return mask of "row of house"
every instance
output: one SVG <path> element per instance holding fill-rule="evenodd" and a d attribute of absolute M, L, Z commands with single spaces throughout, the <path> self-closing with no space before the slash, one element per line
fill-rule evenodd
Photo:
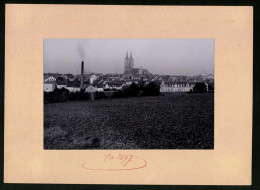
<path fill-rule="evenodd" d="M 190 77 L 180 76 L 158 75 L 149 75 L 145 76 L 145 75 L 141 76 L 129 74 L 119 75 L 120 74 L 110 75 L 101 75 L 91 74 L 84 77 L 84 88 L 86 92 L 91 92 L 111 90 L 122 90 L 126 86 L 130 85 L 134 83 L 138 84 L 141 79 L 147 84 L 152 81 L 157 81 L 160 85 L 160 92 L 187 92 L 191 90 L 197 82 L 204 82 L 208 88 L 208 83 L 214 83 L 212 76 L 206 77 Z M 61 75 L 55 76 L 49 75 L 44 77 L 44 92 L 51 92 L 56 88 L 60 89 L 64 88 L 72 92 L 76 92 L 81 90 L 80 85 L 80 81 L 79 76 L 75 75 L 74 77 L 65 77 Z"/>
<path fill-rule="evenodd" d="M 163 81 L 160 86 L 160 91 L 163 92 L 187 92 L 191 90 L 192 90 L 196 83 L 197 82 L 177 82 L 167 81 L 165 82 Z M 207 87 L 207 84 L 206 85 Z"/>

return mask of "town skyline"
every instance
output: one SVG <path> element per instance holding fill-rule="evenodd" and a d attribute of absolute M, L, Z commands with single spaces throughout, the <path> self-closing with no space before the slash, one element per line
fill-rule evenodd
<path fill-rule="evenodd" d="M 162 75 L 155 73 L 151 73 L 151 75 L 167 76 L 174 76 L 179 77 L 183 76 L 190 77 L 207 76 L 214 76 L 214 72 L 213 74 L 201 75 L 202 74 L 194 75 L 176 75 L 164 74 L 160 74 Z M 70 74 L 74 76 L 79 76 L 81 75 L 80 72 L 75 74 L 71 73 L 67 73 L 53 72 L 44 72 L 44 75 L 53 74 L 66 75 L 70 75 Z M 122 73 L 105 73 L 85 72 L 84 75 L 89 75 L 93 74 L 100 75 L 100 74 L 105 75 L 126 75 Z"/>
<path fill-rule="evenodd" d="M 127 52 L 132 53 L 135 67 L 148 69 L 150 73 L 161 75 L 172 75 L 178 76 L 182 75 L 187 76 L 210 75 L 210 74 L 214 75 L 214 39 L 104 39 L 100 40 L 72 39 L 44 39 L 44 73 L 76 74 L 80 74 L 80 69 L 81 61 L 84 61 L 85 66 L 84 73 L 120 74 L 124 74 L 124 61 Z"/>

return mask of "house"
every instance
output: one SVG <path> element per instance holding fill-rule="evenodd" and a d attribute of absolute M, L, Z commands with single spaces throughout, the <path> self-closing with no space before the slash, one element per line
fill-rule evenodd
<path fill-rule="evenodd" d="M 131 80 L 136 79 L 136 76 L 133 74 L 124 74 L 122 77 L 122 79 L 130 79 Z"/>
<path fill-rule="evenodd" d="M 90 84 L 94 84 L 92 83 L 99 78 L 98 77 L 96 74 L 92 73 L 93 74 L 88 74 L 84 76 L 84 80 L 85 82 L 89 82 Z"/>
<path fill-rule="evenodd" d="M 97 89 L 93 86 L 92 85 L 88 85 L 85 90 L 85 92 L 92 93 L 97 91 Z"/>
<path fill-rule="evenodd" d="M 65 81 L 57 81 L 56 83 L 57 85 L 58 90 L 59 89 L 66 88 L 67 84 Z"/>
<path fill-rule="evenodd" d="M 80 83 L 70 83 L 66 86 L 66 90 L 67 89 L 71 92 L 75 92 L 80 91 Z"/>
<path fill-rule="evenodd" d="M 47 77 L 43 80 L 46 81 L 56 81 L 56 78 L 52 76 L 45 76 Z"/>
<path fill-rule="evenodd" d="M 202 76 L 203 80 L 211 79 L 212 81 L 214 79 L 214 75 L 212 74 L 208 74 L 210 75 Z"/>
<path fill-rule="evenodd" d="M 179 82 L 163 81 L 162 82 L 160 86 L 160 91 L 163 92 L 187 92 L 194 88 L 195 82 L 189 82 L 185 81 Z"/>
<path fill-rule="evenodd" d="M 104 86 L 105 81 L 102 79 L 98 79 L 96 80 L 91 84 L 97 89 L 95 90 L 100 92 L 105 90 L 104 89 L 105 84 Z"/>
<path fill-rule="evenodd" d="M 43 85 L 45 93 L 46 92 L 52 92 L 56 87 L 56 81 L 44 81 L 44 85 Z"/>
<path fill-rule="evenodd" d="M 177 77 L 175 76 L 170 76 L 168 80 L 169 81 L 176 81 L 177 79 Z"/>
<path fill-rule="evenodd" d="M 90 84 L 92 84 L 96 79 L 97 81 L 98 76 L 94 74 L 91 74 L 90 77 Z"/>
<path fill-rule="evenodd" d="M 135 79 L 127 79 L 126 81 L 125 79 L 125 84 L 130 85 L 133 83 L 134 83 L 138 84 L 139 82 L 139 80 Z"/>
<path fill-rule="evenodd" d="M 108 77 L 104 80 L 111 82 L 115 80 L 114 77 Z"/>
<path fill-rule="evenodd" d="M 103 83 L 98 83 L 95 87 L 97 91 L 102 92 L 104 91 L 104 87 Z"/>
<path fill-rule="evenodd" d="M 125 85 L 124 82 L 118 81 L 108 82 L 106 81 L 104 85 L 105 85 L 104 88 L 104 89 L 117 90 L 122 90 L 122 87 Z"/>
<path fill-rule="evenodd" d="M 70 82 L 72 82 L 76 79 L 73 77 L 67 77 L 67 80 Z"/>

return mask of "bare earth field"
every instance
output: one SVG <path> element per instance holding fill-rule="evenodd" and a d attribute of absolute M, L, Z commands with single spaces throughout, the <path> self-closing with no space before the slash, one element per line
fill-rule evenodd
<path fill-rule="evenodd" d="M 170 93 L 163 96 L 153 97 L 140 97 L 116 99 L 100 100 L 80 102 L 72 102 L 49 104 L 44 105 L 44 148 L 47 149 L 214 149 L 214 93 L 197 94 L 177 93 Z"/>

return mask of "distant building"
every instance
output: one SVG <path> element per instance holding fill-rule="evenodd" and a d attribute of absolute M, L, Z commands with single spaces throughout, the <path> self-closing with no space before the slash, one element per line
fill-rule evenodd
<path fill-rule="evenodd" d="M 171 82 L 173 81 L 162 81 L 161 85 L 160 86 L 160 91 L 163 92 L 187 92 L 191 90 L 192 90 L 196 83 L 196 82 L 179 81 Z M 208 85 L 209 84 L 205 83 L 207 87 L 208 90 Z"/>
<path fill-rule="evenodd" d="M 67 85 L 66 88 L 67 89 L 71 92 L 75 92 L 80 91 L 81 87 L 80 89 L 80 83 L 71 83 Z"/>
<path fill-rule="evenodd" d="M 133 74 L 124 74 L 122 77 L 123 81 L 124 79 L 129 80 L 127 79 L 133 80 L 138 78 Z"/>
<path fill-rule="evenodd" d="M 96 90 L 96 91 L 101 92 L 105 91 L 104 90 L 104 85 L 101 83 L 100 83 L 95 86 Z"/>
<path fill-rule="evenodd" d="M 126 81 L 125 79 L 125 84 L 130 85 L 133 83 L 138 84 L 139 82 L 139 80 L 135 79 L 127 79 Z"/>
<path fill-rule="evenodd" d="M 162 82 L 160 87 L 160 91 L 163 92 L 187 92 L 194 88 L 195 82 L 179 82 L 165 81 L 167 82 L 163 81 Z"/>
<path fill-rule="evenodd" d="M 90 79 L 90 84 L 93 84 L 94 81 L 97 80 L 98 76 L 94 74 L 91 74 Z"/>
<path fill-rule="evenodd" d="M 104 89 L 115 90 L 122 90 L 123 85 L 124 87 L 124 82 L 118 81 L 115 81 L 111 82 L 105 82 L 105 84 Z"/>
<path fill-rule="evenodd" d="M 128 57 L 128 53 L 127 51 L 126 56 L 124 60 L 124 74 L 128 74 L 139 75 L 149 74 L 149 71 L 147 69 L 139 68 L 134 68 L 134 60 L 132 56 L 132 52 L 130 53 L 130 57 Z"/>
<path fill-rule="evenodd" d="M 57 81 L 56 84 L 58 89 L 66 88 L 67 84 L 65 81 Z"/>
<path fill-rule="evenodd" d="M 208 74 L 210 75 L 203 76 L 201 77 L 205 80 L 209 79 L 207 80 L 213 80 L 214 79 L 214 75 L 212 74 Z"/>
<path fill-rule="evenodd" d="M 45 76 L 47 77 L 43 80 L 46 81 L 56 81 L 56 78 L 52 76 Z"/>
<path fill-rule="evenodd" d="M 105 81 L 104 80 L 99 78 L 100 79 L 95 80 L 92 85 L 93 86 L 96 88 L 96 91 L 100 91 L 98 92 L 103 91 L 104 91 L 104 85 Z"/>
<path fill-rule="evenodd" d="M 96 92 L 97 90 L 94 86 L 90 85 L 86 87 L 85 92 L 92 93 L 92 92 Z"/>
<path fill-rule="evenodd" d="M 44 81 L 44 87 L 43 85 L 44 88 L 45 93 L 46 92 L 50 92 L 54 90 L 56 87 L 56 81 L 50 81 L 46 80 L 48 81 Z"/>
<path fill-rule="evenodd" d="M 90 83 L 88 84 L 93 84 L 95 80 L 96 81 L 98 78 L 98 76 L 96 74 L 92 73 L 90 74 L 84 75 L 84 81 Z"/>
<path fill-rule="evenodd" d="M 66 79 L 70 82 L 72 82 L 76 79 L 73 77 L 69 77 Z"/>

